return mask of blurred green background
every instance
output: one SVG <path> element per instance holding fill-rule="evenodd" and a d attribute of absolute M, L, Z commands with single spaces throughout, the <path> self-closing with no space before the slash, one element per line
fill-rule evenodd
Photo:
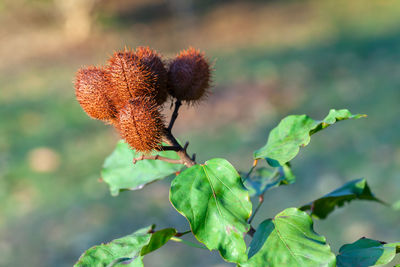
<path fill-rule="evenodd" d="M 354 113 L 367 113 L 369 118 L 341 123 L 317 135 L 292 163 L 298 183 L 270 191 L 266 196 L 265 204 L 254 222 L 255 225 L 287 207 L 304 204 L 353 179 L 366 177 L 375 194 L 391 204 L 400 199 L 400 2 L 395 0 L 254 1 L 166 0 L 107 1 L 103 0 L 1 0 L 0 8 L 0 266 L 71 266 L 84 250 L 94 245 L 114 239 L 153 223 L 159 228 L 173 226 L 182 231 L 189 229 L 185 219 L 172 208 L 168 200 L 169 180 L 153 183 L 141 191 L 123 192 L 117 197 L 111 197 L 106 184 L 99 181 L 103 159 L 113 150 L 118 138 L 113 129 L 87 117 L 74 98 L 73 80 L 76 70 L 82 66 L 103 64 L 113 52 L 126 46 L 148 45 L 169 58 L 190 45 L 202 49 L 215 64 L 213 93 L 208 100 L 198 105 L 182 109 L 174 131 L 182 141 L 190 140 L 189 151 L 197 153 L 199 162 L 214 157 L 225 157 L 240 170 L 247 171 L 251 164 L 252 151 L 265 144 L 269 132 L 285 115 L 305 113 L 316 119 L 322 119 L 330 108 L 348 108 Z M 352 242 L 363 236 L 388 241 L 400 241 L 400 212 L 375 203 L 354 202 L 334 212 L 328 219 L 314 222 L 317 232 L 325 235 L 335 252 L 343 243 Z M 145 266 L 232 266 L 221 259 L 218 254 L 172 242 L 145 258 Z M 170 114 L 168 103 L 164 112 Z"/>

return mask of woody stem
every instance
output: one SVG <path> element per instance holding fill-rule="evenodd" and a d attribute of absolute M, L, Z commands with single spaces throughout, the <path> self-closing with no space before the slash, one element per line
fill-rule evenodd
<path fill-rule="evenodd" d="M 171 118 L 169 125 L 167 129 L 170 131 L 171 131 L 174 124 L 178 116 L 178 112 L 180 107 L 182 104 L 183 103 L 179 100 L 176 100 L 174 110 L 172 115 Z"/>
<path fill-rule="evenodd" d="M 188 142 L 182 147 L 173 135 L 171 131 L 174 124 L 177 118 L 179 109 L 182 104 L 180 100 L 176 100 L 173 114 L 172 114 L 170 122 L 168 128 L 165 128 L 164 131 L 163 141 L 169 146 L 161 146 L 158 151 L 175 151 L 181 159 L 173 159 L 165 157 L 158 155 L 143 155 L 140 157 L 133 159 L 134 165 L 138 161 L 146 159 L 156 160 L 160 160 L 171 163 L 178 164 L 183 164 L 187 167 L 190 167 L 196 164 L 195 159 L 195 154 L 191 158 L 187 152 Z"/>
<path fill-rule="evenodd" d="M 168 128 L 165 129 L 165 133 L 163 137 L 163 141 L 169 146 L 164 146 L 160 149 L 165 150 L 171 150 L 176 151 L 181 160 L 185 166 L 190 167 L 196 164 L 195 159 L 195 155 L 193 155 L 192 159 L 187 153 L 187 149 L 188 143 L 186 143 L 184 147 L 181 146 L 173 135 L 172 133 L 172 129 L 177 118 L 179 109 L 182 104 L 182 103 L 178 98 L 175 102 L 174 110 L 172 115 L 171 118 Z"/>
<path fill-rule="evenodd" d="M 161 148 L 157 150 L 160 151 L 179 151 L 180 149 L 179 147 L 173 146 L 161 146 Z"/>
<path fill-rule="evenodd" d="M 250 218 L 248 222 L 250 224 L 253 220 L 255 216 L 259 210 L 264 201 L 264 196 L 263 194 L 259 196 L 259 201 L 257 206 L 254 212 Z"/>
<path fill-rule="evenodd" d="M 184 165 L 188 167 L 190 167 L 196 164 L 196 163 L 187 153 L 187 145 L 188 143 L 183 147 L 179 144 L 169 129 L 165 129 L 165 133 L 163 138 L 165 143 L 167 143 L 169 146 L 177 148 L 176 152 L 181 159 Z"/>
<path fill-rule="evenodd" d="M 183 164 L 183 161 L 180 159 L 173 159 L 165 157 L 158 155 L 143 155 L 138 158 L 134 158 L 133 161 L 134 165 L 135 164 L 139 161 L 147 159 L 154 160 L 159 160 L 164 161 L 169 163 L 178 164 Z"/>
<path fill-rule="evenodd" d="M 264 202 L 264 195 L 266 191 L 264 189 L 264 193 L 263 191 L 262 194 L 259 195 L 259 200 L 258 204 L 255 209 L 253 213 L 248 222 L 250 224 L 253 220 L 255 216 Z M 278 175 L 279 173 L 276 169 L 272 174 L 269 179 L 272 179 Z M 257 165 L 257 161 L 255 161 L 253 165 L 255 167 Z"/>

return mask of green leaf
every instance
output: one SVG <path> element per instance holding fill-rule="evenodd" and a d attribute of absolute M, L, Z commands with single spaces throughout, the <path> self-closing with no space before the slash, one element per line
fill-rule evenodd
<path fill-rule="evenodd" d="M 143 261 L 142 263 L 143 256 L 159 248 L 169 241 L 176 233 L 176 230 L 172 228 L 168 228 L 154 232 L 153 231 L 154 225 L 152 226 L 146 227 L 139 230 L 130 235 L 114 240 L 109 243 L 93 247 L 89 249 L 83 254 L 81 256 L 78 261 L 73 267 L 95 267 L 128 266 L 130 267 L 143 266 Z"/>
<path fill-rule="evenodd" d="M 325 238 L 314 232 L 312 219 L 308 214 L 295 208 L 288 208 L 277 215 L 272 219 L 265 220 L 259 226 L 250 245 L 249 252 L 249 261 L 241 265 L 243 267 L 256 267 L 260 266 L 279 267 L 285 266 L 288 267 L 294 267 L 305 266 L 309 267 L 318 266 L 335 266 L 335 256 L 331 251 L 329 246 L 326 242 Z"/>
<path fill-rule="evenodd" d="M 347 244 L 341 247 L 337 256 L 337 267 L 352 267 L 354 266 L 361 267 L 373 266 L 387 264 L 395 257 L 396 253 L 400 253 L 400 242 L 387 244 L 384 242 L 374 240 L 366 238 L 362 238 L 351 244 Z"/>
<path fill-rule="evenodd" d="M 283 165 L 293 159 L 298 153 L 301 145 L 303 147 L 309 144 L 311 135 L 323 129 L 324 129 L 338 121 L 349 119 L 365 117 L 367 115 L 353 115 L 346 109 L 339 110 L 331 109 L 328 115 L 321 121 L 317 121 L 312 119 L 306 115 L 291 115 L 283 119 L 276 128 L 271 131 L 269 135 L 268 140 L 265 146 L 254 152 L 254 158 L 257 159 L 266 158 L 268 163 L 272 166 Z"/>
<path fill-rule="evenodd" d="M 176 229 L 172 228 L 168 228 L 161 230 L 157 231 L 151 235 L 151 238 L 148 244 L 142 248 L 140 256 L 141 255 L 143 256 L 159 248 L 169 241 L 177 232 Z"/>
<path fill-rule="evenodd" d="M 356 199 L 363 200 L 367 200 L 376 201 L 383 204 L 385 203 L 375 197 L 371 191 L 365 179 L 361 178 L 356 180 L 351 181 L 345 184 L 341 187 L 322 197 L 299 208 L 304 211 L 311 210 L 311 215 L 321 219 L 325 218 L 334 210 L 336 206 L 341 207 L 346 203 Z"/>
<path fill-rule="evenodd" d="M 257 196 L 264 194 L 267 190 L 283 185 L 287 185 L 291 184 L 295 182 L 295 177 L 292 172 L 288 163 L 278 167 L 274 171 L 264 167 L 260 168 L 255 171 L 255 175 L 250 176 L 245 182 L 245 185 L 249 190 L 250 195 L 252 196 L 256 195 Z"/>
<path fill-rule="evenodd" d="M 118 266 L 128 266 L 130 267 L 143 266 L 142 257 L 140 254 L 141 249 L 148 244 L 151 238 L 151 234 L 148 232 L 152 230 L 152 226 L 146 227 L 139 230 L 130 235 L 114 240 L 109 243 L 95 246 L 89 249 L 83 254 L 81 256 L 78 261 L 73 267 L 95 267 Z M 129 263 L 122 265 L 121 262 Z"/>
<path fill-rule="evenodd" d="M 122 140 L 117 143 L 116 148 L 110 156 L 105 160 L 101 174 L 103 179 L 109 186 L 112 195 L 114 196 L 118 195 L 121 190 L 134 190 L 143 188 L 147 184 L 157 180 L 162 179 L 183 169 L 185 165 L 168 163 L 160 160 L 143 160 L 139 161 L 135 164 L 133 164 L 133 159 L 139 157 L 140 155 L 130 148 L 128 144 Z M 154 152 L 153 155 L 157 154 L 166 157 L 174 159 L 178 159 L 180 157 L 173 151 L 163 151 L 161 152 Z"/>
<path fill-rule="evenodd" d="M 215 158 L 208 161 L 201 165 L 197 165 L 185 170 L 172 181 L 170 193 L 170 200 L 174 207 L 184 216 L 188 219 L 193 233 L 198 240 L 206 245 L 208 249 L 212 250 L 217 249 L 225 260 L 238 263 L 247 260 L 246 249 L 246 245 L 244 241 L 244 233 L 248 232 L 249 226 L 246 221 L 250 216 L 252 207 L 249 198 L 248 191 L 244 188 L 239 175 L 232 165 L 224 159 Z"/>
<path fill-rule="evenodd" d="M 180 242 L 186 245 L 196 248 L 204 249 L 208 250 L 207 249 L 203 244 L 196 243 L 189 241 L 176 237 L 172 237 L 171 240 L 176 242 Z"/>

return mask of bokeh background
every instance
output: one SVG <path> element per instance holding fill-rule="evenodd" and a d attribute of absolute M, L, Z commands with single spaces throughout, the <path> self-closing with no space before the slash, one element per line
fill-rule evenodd
<path fill-rule="evenodd" d="M 103 160 L 113 150 L 118 138 L 112 128 L 86 116 L 74 98 L 73 80 L 76 70 L 82 66 L 103 64 L 114 51 L 125 47 L 150 46 L 169 58 L 190 45 L 205 51 L 215 67 L 213 93 L 206 102 L 182 110 L 174 131 L 181 140 L 190 140 L 190 152 L 197 152 L 199 162 L 212 157 L 225 157 L 240 170 L 247 171 L 251 164 L 252 151 L 265 144 L 270 130 L 287 114 L 306 114 L 321 120 L 331 108 L 348 108 L 354 113 L 367 113 L 369 118 L 340 123 L 314 136 L 312 141 L 291 164 L 298 180 L 295 184 L 270 191 L 254 225 L 288 207 L 304 204 L 353 179 L 366 177 L 375 194 L 391 204 L 400 199 L 400 2 L 396 0 L 325 0 L 282 1 L 140 0 L 1 0 L 0 5 L 0 266 L 71 266 L 86 248 L 130 233 L 139 228 L 155 223 L 158 228 L 175 225 L 181 232 L 189 228 L 182 216 L 173 210 L 168 200 L 169 180 L 154 183 L 139 191 L 121 193 L 119 197 L 111 197 L 106 184 L 99 181 Z M 316 230 L 326 236 L 335 252 L 343 243 L 352 242 L 363 236 L 386 241 L 400 241 L 400 212 L 378 204 L 359 201 L 335 211 L 328 219 L 314 222 Z M 172 242 L 145 258 L 145 266 L 234 266 L 222 261 L 218 254 Z M 164 112 L 170 112 L 168 103 Z"/>

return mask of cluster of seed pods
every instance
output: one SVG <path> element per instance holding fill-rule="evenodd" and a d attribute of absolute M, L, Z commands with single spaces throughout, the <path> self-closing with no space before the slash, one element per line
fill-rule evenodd
<path fill-rule="evenodd" d="M 181 51 L 173 60 L 166 64 L 157 52 L 147 47 L 139 47 L 135 50 L 125 50 L 114 53 L 105 66 L 81 68 L 76 74 L 75 87 L 76 98 L 85 112 L 91 117 L 113 125 L 129 145 L 137 151 L 146 153 L 159 148 L 162 138 L 165 133 L 165 125 L 162 113 L 162 106 L 167 100 L 169 96 L 186 103 L 194 103 L 207 95 L 210 85 L 211 67 L 203 53 L 193 48 Z"/>

